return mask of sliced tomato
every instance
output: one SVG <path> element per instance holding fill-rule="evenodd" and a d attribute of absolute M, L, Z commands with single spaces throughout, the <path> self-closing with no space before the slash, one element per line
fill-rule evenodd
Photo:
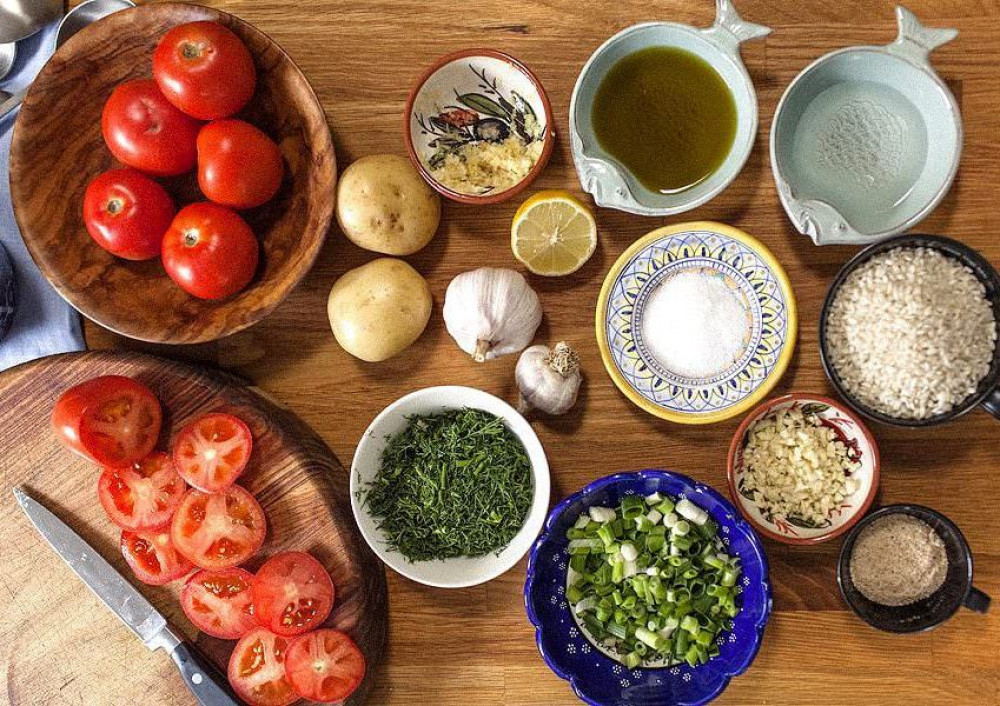
<path fill-rule="evenodd" d="M 322 703 L 336 703 L 348 698 L 358 687 L 363 679 L 366 668 L 364 655 L 353 640 L 346 633 L 332 629 L 320 629 L 295 638 L 288 647 L 285 658 L 286 677 L 295 692 L 303 698 Z"/>
<path fill-rule="evenodd" d="M 173 461 L 183 479 L 194 487 L 209 493 L 219 492 L 231 486 L 246 468 L 252 449 L 252 437 L 249 428 L 243 421 L 232 415 L 221 413 L 212 413 L 200 417 L 183 428 L 173 443 Z"/>
<path fill-rule="evenodd" d="M 98 497 L 109 519 L 121 528 L 134 531 L 145 531 L 163 528 L 168 525 L 187 488 L 185 483 L 176 472 L 170 459 L 165 453 L 156 452 L 126 468 L 108 468 L 103 471 L 98 482 Z"/>
<path fill-rule="evenodd" d="M 102 466 L 111 467 L 126 467 L 149 455 L 156 443 L 162 422 L 162 410 L 158 400 L 149 388 L 134 379 L 122 376 L 101 376 L 72 387 L 63 393 L 57 401 L 52 414 L 52 425 L 58 437 L 71 449 Z"/>
<path fill-rule="evenodd" d="M 256 574 L 253 584 L 253 598 L 258 622 L 277 634 L 287 636 L 299 635 L 320 626 L 330 613 L 335 600 L 335 588 L 328 572 L 315 558 L 305 552 L 285 552 L 269 558 Z"/>
<path fill-rule="evenodd" d="M 285 654 L 288 647 L 288 638 L 274 634 L 258 626 L 240 639 L 233 651 L 228 667 L 228 677 L 231 685 L 238 696 L 252 706 L 286 706 L 298 700 L 298 696 L 287 681 L 285 673 Z"/>
<path fill-rule="evenodd" d="M 122 532 L 120 543 L 124 557 L 137 578 L 144 583 L 152 585 L 163 585 L 184 576 L 194 568 L 190 562 L 177 551 L 172 542 L 169 531 L 135 532 L 127 531 Z"/>
<path fill-rule="evenodd" d="M 253 574 L 241 568 L 230 568 L 221 570 L 200 570 L 189 578 L 180 596 L 181 604 L 185 614 L 198 629 L 214 637 L 233 640 L 238 639 L 257 626 L 252 602 L 251 585 Z"/>
<path fill-rule="evenodd" d="M 171 526 L 171 536 L 178 551 L 199 568 L 208 569 L 222 569 L 236 566 L 243 563 L 257 552 L 264 542 L 266 531 L 266 519 L 261 506 L 248 491 L 236 484 L 217 494 L 209 494 L 196 489 L 188 490 L 174 516 Z"/>

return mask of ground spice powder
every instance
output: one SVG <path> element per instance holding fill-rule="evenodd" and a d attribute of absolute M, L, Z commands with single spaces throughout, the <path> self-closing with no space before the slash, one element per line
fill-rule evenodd
<path fill-rule="evenodd" d="M 858 590 L 871 601 L 887 606 L 907 605 L 928 597 L 938 590 L 944 583 L 949 565 L 944 543 L 936 531 L 927 523 L 915 517 L 902 513 L 885 516 L 875 521 L 861 532 L 855 543 L 850 560 L 851 579 Z"/>

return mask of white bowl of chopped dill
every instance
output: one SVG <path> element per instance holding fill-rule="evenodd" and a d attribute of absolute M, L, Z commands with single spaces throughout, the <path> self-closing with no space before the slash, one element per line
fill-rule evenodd
<path fill-rule="evenodd" d="M 440 386 L 414 391 L 388 406 L 373 420 L 359 442 L 352 464 L 350 483 L 352 509 L 364 539 L 380 559 L 403 576 L 426 585 L 445 588 L 470 587 L 490 580 L 509 570 L 527 553 L 545 521 L 550 495 L 549 467 L 541 443 L 525 418 L 503 400 L 483 391 L 463 386 Z"/>

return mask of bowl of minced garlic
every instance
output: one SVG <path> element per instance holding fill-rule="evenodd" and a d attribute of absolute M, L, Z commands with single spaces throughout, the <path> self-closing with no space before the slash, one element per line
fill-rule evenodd
<path fill-rule="evenodd" d="M 793 393 L 766 401 L 751 411 L 734 434 L 728 457 L 728 479 L 731 496 L 745 518 L 764 536 L 786 544 L 815 544 L 846 534 L 865 513 L 874 501 L 880 477 L 880 456 L 875 438 L 857 415 L 829 398 L 807 393 Z"/>
<path fill-rule="evenodd" d="M 463 203 L 490 204 L 508 199 L 520 192 L 542 171 L 553 149 L 555 132 L 551 106 L 541 83 L 525 65 L 510 55 L 490 49 L 471 49 L 440 57 L 424 73 L 409 95 L 405 112 L 406 124 L 404 135 L 411 160 L 428 183 L 444 197 Z"/>
<path fill-rule="evenodd" d="M 974 611 L 984 613 L 989 609 L 990 597 L 972 586 L 973 564 L 970 549 L 958 526 L 938 512 L 919 505 L 890 505 L 870 514 L 855 526 L 843 544 L 838 569 L 838 582 L 845 600 L 858 616 L 875 628 L 896 633 L 917 632 L 935 627 L 954 615 L 962 605 Z"/>

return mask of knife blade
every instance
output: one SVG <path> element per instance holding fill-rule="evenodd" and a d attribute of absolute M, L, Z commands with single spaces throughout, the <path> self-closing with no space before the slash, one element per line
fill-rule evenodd
<path fill-rule="evenodd" d="M 108 562 L 81 537 L 53 513 L 19 487 L 14 487 L 13 493 L 18 503 L 37 531 L 70 568 L 123 623 L 151 650 L 162 649 L 168 652 L 180 670 L 185 681 L 202 706 L 238 706 L 239 702 L 233 694 L 225 678 L 199 653 L 181 639 L 162 614 Z"/>
<path fill-rule="evenodd" d="M 109 563 L 75 532 L 44 506 L 29 496 L 21 488 L 14 488 L 14 495 L 26 515 L 41 535 L 70 568 L 97 596 L 116 615 L 151 649 L 164 648 L 170 651 L 179 640 L 169 630 L 164 616 Z"/>

